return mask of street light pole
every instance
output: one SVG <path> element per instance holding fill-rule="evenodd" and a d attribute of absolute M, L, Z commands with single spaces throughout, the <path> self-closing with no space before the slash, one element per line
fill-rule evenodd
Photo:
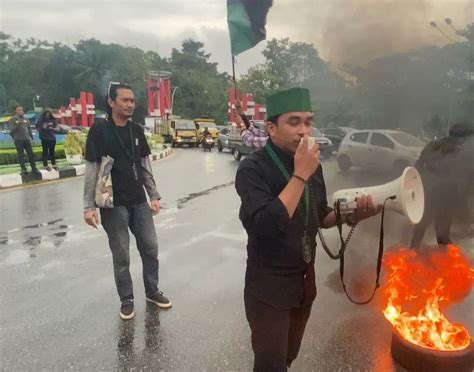
<path fill-rule="evenodd" d="M 452 42 L 457 42 L 451 38 L 439 28 L 436 22 L 432 21 L 429 24 L 430 26 L 434 28 L 442 35 L 448 40 Z"/>
<path fill-rule="evenodd" d="M 179 87 L 177 86 L 175 87 L 174 88 L 172 93 L 171 104 L 171 115 L 173 115 L 174 101 L 174 96 L 176 91 Z"/>
<path fill-rule="evenodd" d="M 3 84 L 0 84 L 0 86 L 1 86 L 3 90 L 4 102 L 4 112 L 7 112 L 8 109 L 7 106 L 6 91 L 5 88 Z"/>

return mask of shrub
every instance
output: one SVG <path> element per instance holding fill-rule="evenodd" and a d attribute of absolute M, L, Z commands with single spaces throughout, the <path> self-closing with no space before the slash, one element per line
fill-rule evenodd
<path fill-rule="evenodd" d="M 18 164 L 18 157 L 17 153 L 15 149 L 0 149 L 0 165 Z M 55 148 L 55 154 L 57 159 L 65 158 L 65 154 L 64 149 L 62 144 L 58 144 Z M 41 146 L 33 146 L 33 152 L 37 161 L 41 159 L 42 154 L 42 150 Z M 25 158 L 27 162 L 27 156 L 25 153 Z"/>
<path fill-rule="evenodd" d="M 71 155 L 82 155 L 83 153 L 83 141 L 80 134 L 75 133 L 73 132 L 69 132 L 64 139 L 63 143 L 64 149 L 66 154 Z"/>

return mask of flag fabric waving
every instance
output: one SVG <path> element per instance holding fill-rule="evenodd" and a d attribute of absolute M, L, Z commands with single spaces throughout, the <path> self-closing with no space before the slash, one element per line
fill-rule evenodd
<path fill-rule="evenodd" d="M 253 47 L 266 38 L 266 18 L 269 10 L 274 0 L 227 0 L 227 17 L 231 43 L 231 50 L 233 57 Z"/>

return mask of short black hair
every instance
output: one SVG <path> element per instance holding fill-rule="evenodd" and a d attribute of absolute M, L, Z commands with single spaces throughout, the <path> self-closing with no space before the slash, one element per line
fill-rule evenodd
<path fill-rule="evenodd" d="M 106 99 L 106 110 L 109 117 L 111 117 L 112 113 L 112 109 L 110 105 L 109 106 L 108 101 L 109 97 L 112 101 L 115 101 L 118 95 L 118 90 L 120 89 L 124 89 L 133 90 L 131 86 L 127 84 L 121 83 L 110 83 L 109 89 L 108 92 Z"/>
<path fill-rule="evenodd" d="M 271 117 L 266 120 L 269 121 L 276 125 L 277 125 L 278 120 L 280 116 L 281 115 L 275 115 Z"/>
<path fill-rule="evenodd" d="M 130 85 L 122 83 L 111 83 L 108 94 L 108 98 L 112 99 L 114 102 L 118 95 L 117 91 L 120 89 L 125 89 L 132 90 L 132 88 Z"/>

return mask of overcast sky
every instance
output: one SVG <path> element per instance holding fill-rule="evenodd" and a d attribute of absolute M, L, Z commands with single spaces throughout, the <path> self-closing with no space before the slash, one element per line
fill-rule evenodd
<path fill-rule="evenodd" d="M 169 56 L 172 48 L 179 48 L 182 40 L 186 38 L 193 38 L 204 42 L 206 50 L 211 53 L 211 60 L 218 63 L 220 70 L 231 71 L 230 50 L 226 19 L 226 0 L 111 0 L 0 0 L 0 30 L 19 38 L 34 37 L 51 41 L 58 41 L 71 45 L 81 39 L 91 38 L 158 51 L 161 56 Z M 267 38 L 289 37 L 293 41 L 311 42 L 319 51 L 321 56 L 336 66 L 346 62 L 362 64 L 371 58 L 390 53 L 398 52 L 422 45 L 442 45 L 448 41 L 428 24 L 435 20 L 450 37 L 455 37 L 454 32 L 443 20 L 447 17 L 451 18 L 455 26 L 461 28 L 474 20 L 474 1 L 457 0 L 275 0 L 269 14 L 267 25 Z M 260 53 L 266 45 L 264 41 L 255 48 L 238 56 L 237 73 L 243 73 L 250 67 L 263 60 Z"/>

